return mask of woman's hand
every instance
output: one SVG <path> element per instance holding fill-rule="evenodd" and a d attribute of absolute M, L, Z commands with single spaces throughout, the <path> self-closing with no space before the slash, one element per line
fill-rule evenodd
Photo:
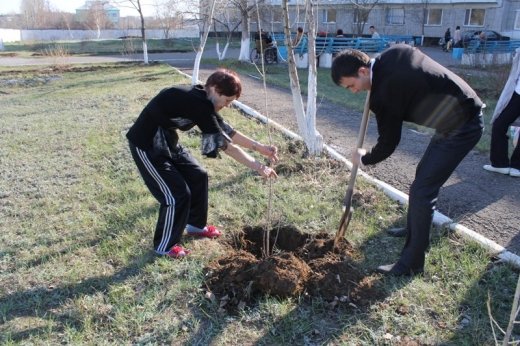
<path fill-rule="evenodd" d="M 278 177 L 276 172 L 275 171 L 275 170 L 268 166 L 258 163 L 259 165 L 257 169 L 255 170 L 264 178 L 276 178 Z"/>
<path fill-rule="evenodd" d="M 264 156 L 268 158 L 271 162 L 276 163 L 278 160 L 278 150 L 276 146 L 272 145 L 265 145 L 257 143 L 253 146 L 254 149 Z"/>

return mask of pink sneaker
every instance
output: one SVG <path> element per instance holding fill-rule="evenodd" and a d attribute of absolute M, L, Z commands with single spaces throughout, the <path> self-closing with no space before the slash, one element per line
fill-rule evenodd
<path fill-rule="evenodd" d="M 187 232 L 188 235 L 193 236 L 200 237 L 215 238 L 220 237 L 222 233 L 214 226 L 213 225 L 209 225 L 205 227 L 204 227 L 203 231 L 199 232 Z"/>
<path fill-rule="evenodd" d="M 172 258 L 182 258 L 188 255 L 191 251 L 182 247 L 183 246 L 178 245 L 174 245 L 166 255 Z"/>

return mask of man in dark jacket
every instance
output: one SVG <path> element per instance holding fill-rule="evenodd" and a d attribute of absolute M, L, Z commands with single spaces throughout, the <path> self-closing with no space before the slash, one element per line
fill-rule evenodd
<path fill-rule="evenodd" d="M 352 162 L 364 165 L 371 165 L 382 161 L 392 154 L 400 141 L 403 122 L 413 123 L 431 128 L 436 131 L 416 169 L 416 175 L 409 192 L 409 204 L 407 218 L 407 239 L 399 259 L 396 263 L 378 267 L 379 272 L 394 275 L 412 275 L 424 271 L 425 252 L 429 244 L 429 235 L 439 190 L 466 155 L 478 143 L 483 131 L 483 124 L 481 114 L 482 102 L 473 89 L 462 79 L 418 50 L 407 45 L 397 44 L 386 50 L 373 60 L 363 52 L 355 50 L 345 50 L 334 59 L 331 70 L 333 82 L 355 93 L 364 90 L 370 90 L 370 110 L 375 114 L 379 135 L 376 145 L 368 152 L 364 149 L 356 150 L 353 154 Z"/>

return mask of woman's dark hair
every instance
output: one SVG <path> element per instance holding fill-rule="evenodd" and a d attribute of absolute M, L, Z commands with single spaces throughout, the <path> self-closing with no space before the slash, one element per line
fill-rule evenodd
<path fill-rule="evenodd" d="M 340 81 L 342 77 L 358 77 L 358 71 L 360 67 L 370 67 L 370 57 L 366 54 L 358 50 L 352 49 L 345 49 L 338 54 L 334 59 L 332 63 L 331 70 L 331 76 L 333 81 L 336 85 L 340 85 Z"/>
<path fill-rule="evenodd" d="M 214 86 L 216 92 L 222 95 L 229 96 L 236 96 L 237 100 L 240 97 L 242 88 L 240 80 L 238 76 L 234 71 L 227 69 L 219 69 L 210 75 L 207 80 L 205 86 L 206 91 L 210 87 Z"/>
<path fill-rule="evenodd" d="M 339 35 L 343 35 L 343 30 L 341 29 L 337 29 L 337 33 L 336 33 L 339 37 Z"/>

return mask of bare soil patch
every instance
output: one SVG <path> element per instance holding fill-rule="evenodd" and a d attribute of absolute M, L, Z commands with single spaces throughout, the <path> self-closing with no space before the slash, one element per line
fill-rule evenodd
<path fill-rule="evenodd" d="M 303 233 L 293 226 L 283 226 L 270 229 L 270 256 L 262 256 L 262 251 L 266 229 L 259 227 L 246 227 L 228 242 L 229 249 L 225 255 L 206 266 L 206 279 L 205 284 L 208 291 L 207 297 L 220 301 L 220 306 L 230 310 L 252 304 L 260 297 L 268 295 L 280 298 L 294 297 L 321 298 L 334 304 L 343 303 L 363 307 L 384 297 L 378 276 L 366 276 L 355 262 L 356 252 L 350 243 L 344 239 L 334 248 L 334 239 L 329 233 L 309 234 Z"/>
<path fill-rule="evenodd" d="M 14 52 L 3 52 L 5 53 L 0 53 L 0 57 L 14 57 L 18 56 L 18 54 Z"/>

